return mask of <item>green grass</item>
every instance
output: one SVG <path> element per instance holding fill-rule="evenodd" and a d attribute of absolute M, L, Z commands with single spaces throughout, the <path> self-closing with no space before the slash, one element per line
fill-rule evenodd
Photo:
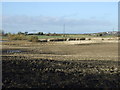
<path fill-rule="evenodd" d="M 59 36 L 50 36 L 40 35 L 42 36 L 38 35 L 39 40 L 40 39 L 44 39 L 55 38 L 75 38 L 88 37 L 92 37 L 94 36 L 84 35 L 75 35 L 69 34 L 71 35 Z"/>
<path fill-rule="evenodd" d="M 69 35 L 65 35 L 68 37 L 76 38 L 87 37 L 85 38 L 90 37 L 94 37 L 89 35 L 83 35 L 75 34 L 71 34 Z"/>
<path fill-rule="evenodd" d="M 34 36 L 38 36 L 38 39 L 43 39 L 56 38 L 65 38 L 62 36 L 51 36 L 39 35 L 29 35 L 26 37 L 30 38 L 28 37 Z"/>
<path fill-rule="evenodd" d="M 96 36 L 85 35 L 75 34 L 65 34 L 67 35 L 62 36 L 64 35 L 58 36 L 53 36 L 39 35 L 28 35 L 25 37 L 30 38 L 32 36 L 38 36 L 38 39 L 44 39 L 57 38 L 82 38 L 83 37 L 87 38 L 98 37 Z M 117 36 L 115 36 L 109 35 L 111 36 L 101 36 L 101 38 L 113 38 Z M 2 39 L 7 39 L 7 37 L 6 36 L 2 36 Z"/>
<path fill-rule="evenodd" d="M 41 35 L 43 36 L 38 36 L 39 39 L 43 39 L 56 38 L 82 38 L 83 37 L 87 38 L 98 37 L 96 36 L 85 35 L 73 34 L 68 34 L 70 35 L 60 36 L 49 36 Z M 101 36 L 101 38 L 111 38 L 114 37 L 113 38 L 117 36 L 110 36 L 112 35 L 108 36 Z"/>
<path fill-rule="evenodd" d="M 113 35 L 109 35 L 107 36 L 100 36 L 103 38 L 111 38 L 118 37 Z"/>
<path fill-rule="evenodd" d="M 62 36 L 48 36 L 42 35 L 44 36 L 38 36 L 39 39 L 43 39 L 56 38 L 65 38 Z"/>

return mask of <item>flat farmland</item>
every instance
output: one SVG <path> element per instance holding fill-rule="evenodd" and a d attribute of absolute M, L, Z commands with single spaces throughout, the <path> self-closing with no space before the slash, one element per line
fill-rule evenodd
<path fill-rule="evenodd" d="M 24 88 L 22 87 L 31 88 L 52 88 L 56 87 L 65 88 L 63 87 L 72 88 L 78 87 L 81 88 L 87 88 L 91 87 L 96 88 L 118 88 L 120 84 L 120 79 L 118 78 L 120 75 L 119 67 L 118 50 L 118 43 L 114 42 L 108 43 L 104 42 L 100 43 L 75 44 L 71 44 L 63 42 L 40 42 L 36 43 L 24 41 L 15 41 L 10 42 L 3 42 L 2 45 L 2 56 L 3 76 L 3 87 L 9 87 Z"/>
<path fill-rule="evenodd" d="M 2 46 L 3 56 L 23 56 L 27 58 L 38 58 L 58 60 L 87 60 L 85 59 L 90 60 L 118 60 L 118 43 L 98 43 L 76 44 L 72 44 L 61 42 L 52 42 L 40 43 L 36 43 L 21 41 L 18 41 L 14 42 L 3 42 L 3 48 Z M 14 52 L 14 50 L 19 50 L 19 52 Z"/>

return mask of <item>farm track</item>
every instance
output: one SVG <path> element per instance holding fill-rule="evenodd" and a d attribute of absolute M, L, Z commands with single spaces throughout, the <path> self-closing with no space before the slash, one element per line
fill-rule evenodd
<path fill-rule="evenodd" d="M 62 88 L 66 87 L 67 88 L 92 88 L 119 88 L 120 84 L 120 80 L 119 78 L 120 74 L 119 65 L 120 63 L 118 59 L 118 43 L 112 43 L 92 44 L 87 44 L 83 45 L 75 44 L 68 44 L 49 42 L 51 43 L 35 43 L 27 42 L 21 41 L 23 42 L 17 41 L 19 42 L 6 42 L 2 43 L 2 61 L 3 77 L 2 75 L 3 81 L 3 88 L 12 88 L 10 87 L 23 88 L 53 88 L 58 87 Z"/>

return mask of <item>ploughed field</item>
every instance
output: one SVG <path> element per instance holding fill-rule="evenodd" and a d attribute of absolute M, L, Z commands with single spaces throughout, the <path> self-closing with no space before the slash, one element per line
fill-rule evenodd
<path fill-rule="evenodd" d="M 76 44 L 71 44 L 59 42 L 50 42 L 36 43 L 24 41 L 15 41 L 10 42 L 3 42 L 2 45 L 2 77 L 3 87 L 6 88 L 16 87 L 17 88 L 53 88 L 58 87 L 65 88 L 63 87 L 72 88 L 76 88 L 74 87 L 83 88 L 91 87 L 96 88 L 118 88 L 120 85 L 120 80 L 119 78 L 120 74 L 119 65 L 120 63 L 118 57 L 118 43 L 106 43 Z"/>

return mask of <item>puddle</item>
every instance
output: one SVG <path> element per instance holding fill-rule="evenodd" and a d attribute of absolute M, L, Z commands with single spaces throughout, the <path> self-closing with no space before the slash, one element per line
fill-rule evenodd
<path fill-rule="evenodd" d="M 2 50 L 2 54 L 6 54 L 19 53 L 24 52 L 26 51 L 18 50 Z"/>
<path fill-rule="evenodd" d="M 0 40 L 0 42 L 9 42 L 5 40 L 4 40 Z"/>
<path fill-rule="evenodd" d="M 23 51 L 20 50 L 7 50 L 7 53 L 19 53 Z"/>

